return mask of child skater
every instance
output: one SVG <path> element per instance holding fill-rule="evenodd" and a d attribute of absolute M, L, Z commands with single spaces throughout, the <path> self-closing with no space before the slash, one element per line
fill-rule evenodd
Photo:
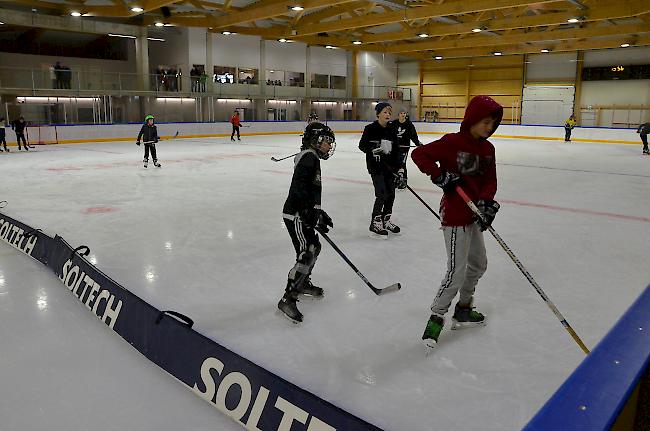
<path fill-rule="evenodd" d="M 477 282 L 487 269 L 487 261 L 483 232 L 490 226 L 500 206 L 494 199 L 497 188 L 495 149 L 487 139 L 493 134 L 501 122 L 503 114 L 503 107 L 488 96 L 476 96 L 469 102 L 459 132 L 448 134 L 435 142 L 416 148 L 412 154 L 412 159 L 420 170 L 431 177 L 432 182 L 444 190 L 440 208 L 442 228 L 447 254 L 447 271 L 431 306 L 431 316 L 427 323 L 422 339 L 427 347 L 434 348 L 445 323 L 443 319 L 456 295 L 461 292 L 452 317 L 452 329 L 484 325 L 485 316 L 473 308 L 473 298 Z M 457 184 L 461 186 L 474 202 L 484 216 L 486 223 L 476 218 L 465 202 L 455 190 Z"/>
<path fill-rule="evenodd" d="M 140 145 L 141 138 L 144 138 L 145 152 L 143 161 L 144 165 L 144 169 L 148 167 L 149 152 L 151 152 L 153 163 L 155 167 L 161 167 L 161 165 L 158 161 L 157 157 L 155 144 L 159 141 L 159 137 L 157 133 L 157 128 L 154 124 L 154 115 L 148 115 L 145 117 L 145 121 L 138 135 L 136 144 Z"/>
<path fill-rule="evenodd" d="M 301 152 L 297 154 L 294 160 L 294 171 L 288 196 L 283 207 L 283 218 L 296 252 L 296 263 L 289 272 L 285 292 L 278 304 L 278 308 L 291 322 L 298 323 L 303 322 L 303 316 L 296 306 L 299 294 L 315 298 L 322 298 L 324 293 L 322 288 L 312 285 L 310 275 L 320 251 L 321 247 L 315 228 L 324 232 L 328 232 L 333 223 L 330 217 L 321 207 L 321 179 L 320 160 L 327 160 L 333 155 L 335 148 L 335 135 L 329 127 L 318 122 L 312 122 L 306 128 L 302 138 Z"/>

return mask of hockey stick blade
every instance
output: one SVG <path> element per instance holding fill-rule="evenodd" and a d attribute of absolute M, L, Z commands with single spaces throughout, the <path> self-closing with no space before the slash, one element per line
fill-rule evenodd
<path fill-rule="evenodd" d="M 373 292 L 377 295 L 383 295 L 385 294 L 399 291 L 401 288 L 401 283 L 397 282 L 399 283 L 396 283 L 381 289 L 377 288 L 373 289 Z"/>

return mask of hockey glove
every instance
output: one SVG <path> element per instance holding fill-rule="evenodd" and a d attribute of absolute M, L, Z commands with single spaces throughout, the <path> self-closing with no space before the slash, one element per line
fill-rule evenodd
<path fill-rule="evenodd" d="M 398 189 L 402 189 L 406 188 L 405 170 L 402 168 L 400 168 L 397 173 L 395 179 L 395 185 Z"/>
<path fill-rule="evenodd" d="M 455 186 L 460 183 L 461 177 L 454 173 L 446 171 L 442 171 L 440 175 L 435 178 L 431 178 L 432 182 L 439 187 L 442 188 L 445 193 L 448 193 L 454 190 Z"/>
<path fill-rule="evenodd" d="M 142 143 L 138 140 L 137 142 L 136 140 L 136 145 L 140 146 L 141 144 Z"/>
<path fill-rule="evenodd" d="M 318 220 L 318 210 L 312 207 L 310 208 L 306 208 L 300 211 L 299 212 L 299 217 L 306 227 L 315 227 Z"/>
<path fill-rule="evenodd" d="M 475 202 L 475 204 L 483 216 L 483 220 L 477 216 L 476 222 L 482 232 L 488 229 L 491 225 L 500 207 L 497 201 L 491 200 L 482 200 L 482 199 Z"/>
<path fill-rule="evenodd" d="M 316 211 L 318 213 L 316 226 L 317 230 L 321 231 L 325 233 L 329 232 L 329 228 L 333 228 L 333 222 L 330 216 L 324 211 L 324 210 L 320 209 Z"/>

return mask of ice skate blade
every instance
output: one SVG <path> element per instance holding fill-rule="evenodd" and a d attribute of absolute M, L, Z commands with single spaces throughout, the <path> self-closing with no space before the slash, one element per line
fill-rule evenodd
<path fill-rule="evenodd" d="M 451 329 L 453 330 L 462 329 L 485 326 L 486 324 L 485 320 L 481 322 L 459 322 L 455 320 L 452 317 L 452 324 Z"/>
<path fill-rule="evenodd" d="M 425 352 L 425 356 L 429 356 L 434 350 L 437 345 L 437 342 L 433 339 L 423 339 L 422 341 L 424 348 Z"/>
<path fill-rule="evenodd" d="M 292 318 L 279 309 L 277 309 L 275 314 L 279 314 L 289 321 L 295 325 L 299 325 L 303 322 Z"/>
<path fill-rule="evenodd" d="M 382 235 L 371 232 L 369 234 L 369 238 L 381 240 L 386 240 L 388 239 L 388 235 Z"/>
<path fill-rule="evenodd" d="M 323 299 L 325 295 L 324 294 L 319 296 L 317 296 L 305 293 L 298 292 L 299 295 L 305 299 L 312 300 L 321 300 Z"/>
<path fill-rule="evenodd" d="M 402 232 L 401 231 L 396 233 L 389 230 L 389 232 L 388 230 L 390 236 L 401 236 L 402 234 Z"/>

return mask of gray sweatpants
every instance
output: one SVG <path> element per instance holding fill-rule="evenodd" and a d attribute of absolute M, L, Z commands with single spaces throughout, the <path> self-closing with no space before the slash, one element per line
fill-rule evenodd
<path fill-rule="evenodd" d="M 460 292 L 459 303 L 468 305 L 472 299 L 477 282 L 487 269 L 487 259 L 483 235 L 476 223 L 465 226 L 454 227 L 446 226 L 442 227 L 448 259 L 447 271 L 436 296 L 431 306 L 431 312 L 441 317 L 445 315 L 457 293 Z"/>

